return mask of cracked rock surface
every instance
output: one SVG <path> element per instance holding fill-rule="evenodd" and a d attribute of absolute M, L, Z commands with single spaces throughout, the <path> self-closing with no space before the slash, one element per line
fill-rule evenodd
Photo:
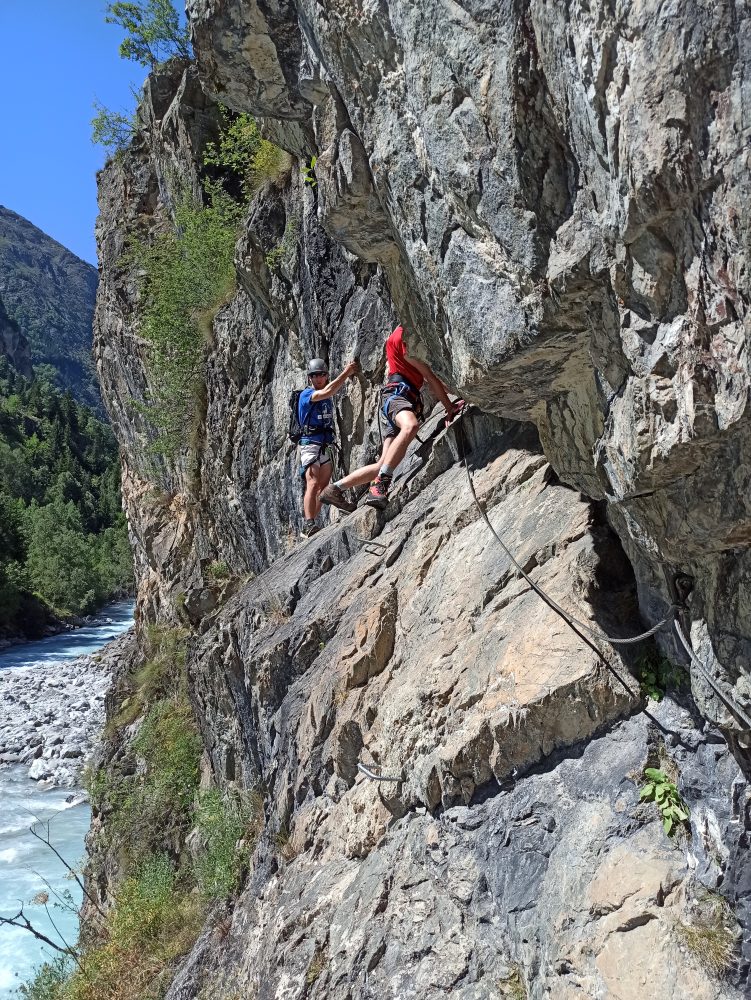
<path fill-rule="evenodd" d="M 486 997 L 518 975 L 531 997 L 640 996 L 646 988 L 671 997 L 740 998 L 741 992 L 710 977 L 681 943 L 692 900 L 720 879 L 738 886 L 735 915 L 746 926 L 750 901 L 743 889 L 751 801 L 723 741 L 697 735 L 689 712 L 664 704 L 661 722 L 680 741 L 673 753 L 691 794 L 701 798 L 693 840 L 668 841 L 652 806 L 637 802 L 643 767 L 664 744 L 643 714 L 620 723 L 641 706 L 627 665 L 611 647 L 608 659 L 633 686 L 630 694 L 514 574 L 475 510 L 450 432 L 439 435 L 427 460 L 414 452 L 396 487 L 397 515 L 384 524 L 373 511 L 361 510 L 341 520 L 241 590 L 220 610 L 192 651 L 188 673 L 212 768 L 219 781 L 267 789 L 266 831 L 257 849 L 251 885 L 234 909 L 229 930 L 221 941 L 207 931 L 173 985 L 170 998 L 221 997 L 247 989 L 261 997 Z M 590 504 L 553 479 L 529 428 L 477 419 L 467 435 L 478 498 L 535 580 L 581 619 L 617 634 L 636 621 L 633 581 L 616 541 Z M 720 787 L 737 782 L 735 806 L 694 785 L 695 776 L 713 770 Z M 397 782 L 377 784 L 358 771 L 358 763 Z"/>
<path fill-rule="evenodd" d="M 539 600 L 491 537 L 471 498 L 461 456 L 466 453 L 480 504 L 533 580 L 579 620 L 614 637 L 634 635 L 666 616 L 671 600 L 664 569 L 693 576 L 691 642 L 722 691 L 749 710 L 749 466 L 747 10 L 737 3 L 681 9 L 669 4 L 407 3 L 402 0 L 189 0 L 197 67 L 173 62 L 150 76 L 132 146 L 100 175 L 100 281 L 94 342 L 104 395 L 123 449 L 123 491 L 139 581 L 137 630 L 157 620 L 191 628 L 187 684 L 205 748 L 204 780 L 264 795 L 264 826 L 243 893 L 221 921 L 212 917 L 169 988 L 171 1000 L 456 997 L 741 999 L 748 992 L 751 944 L 747 730 L 694 668 L 688 693 L 645 708 L 634 673 L 641 650 L 598 642 L 614 673 Z M 236 245 L 237 291 L 216 315 L 205 359 L 205 409 L 193 450 L 168 463 L 149 454 L 154 432 L 141 410 L 151 378 L 139 326 L 138 276 L 122 255 L 129 238 L 151 239 L 168 225 L 177 184 L 198 194 L 202 150 L 218 134 L 217 100 L 260 117 L 266 133 L 294 156 L 289 172 L 254 196 Z M 475 406 L 448 432 L 435 411 L 401 467 L 387 512 L 323 513 L 324 531 L 304 542 L 296 454 L 286 439 L 288 399 L 310 356 L 324 356 L 334 372 L 357 354 L 363 373 L 336 400 L 337 431 L 345 469 L 372 460 L 380 445 L 374 424 L 383 372 L 383 336 L 400 319 L 413 331 L 445 380 Z M 668 841 L 653 804 L 638 802 L 644 766 L 667 766 L 691 809 L 690 828 Z M 708 899 L 727 906 L 734 961 L 726 979 L 703 967 L 685 928 L 706 926 Z M 93 876 L 105 897 L 114 891 L 116 844 Z M 684 661 L 664 629 L 657 638 L 676 666 Z M 275 267 L 267 262 L 291 230 L 295 236 Z M 315 187 L 301 169 L 315 154 Z M 224 583 L 211 579 L 216 562 L 228 570 Z M 393 781 L 373 783 L 357 765 Z"/>
<path fill-rule="evenodd" d="M 247 4 L 241 0 L 191 0 L 188 4 L 201 80 L 210 94 L 264 118 L 276 139 L 303 159 L 316 155 L 317 215 L 327 233 L 361 259 L 382 265 L 398 315 L 426 344 L 450 385 L 488 411 L 537 423 L 547 457 L 562 479 L 609 505 L 609 516 L 636 569 L 643 613 L 653 621 L 662 617 L 670 597 L 664 576 L 680 571 L 695 578 L 692 637 L 704 661 L 749 711 L 751 482 L 749 331 L 749 8 L 736 0 L 686 9 L 652 0 L 641 3 L 443 2 L 308 0 Z M 731 728 L 746 727 L 699 683 L 696 693 L 707 716 Z"/>

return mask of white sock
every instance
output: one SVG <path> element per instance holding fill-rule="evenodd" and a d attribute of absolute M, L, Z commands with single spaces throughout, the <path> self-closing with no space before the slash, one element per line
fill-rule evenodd
<path fill-rule="evenodd" d="M 379 474 L 384 476 L 393 477 L 393 468 L 385 463 L 380 469 Z"/>

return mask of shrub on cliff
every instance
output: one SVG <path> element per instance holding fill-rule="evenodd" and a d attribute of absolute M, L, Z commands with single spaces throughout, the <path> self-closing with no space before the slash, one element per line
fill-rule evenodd
<path fill-rule="evenodd" d="M 119 686 L 136 708 L 136 716 L 121 711 L 119 729 L 111 725 L 109 736 L 122 744 L 111 766 L 88 772 L 86 782 L 95 816 L 104 813 L 108 855 L 118 858 L 120 881 L 112 893 L 114 905 L 107 913 L 92 914 L 73 955 L 42 966 L 33 981 L 20 989 L 25 1000 L 155 1000 L 162 997 L 173 975 L 175 962 L 193 946 L 212 901 L 229 899 L 239 891 L 264 821 L 262 797 L 235 789 L 199 791 L 201 741 L 187 696 L 185 667 L 187 631 L 155 625 L 147 631 L 147 657 Z M 143 720 L 134 737 L 130 728 L 139 716 Z M 90 855 L 95 866 L 97 837 Z M 88 872 L 92 884 L 97 880 L 94 871 Z"/>
<path fill-rule="evenodd" d="M 263 804 L 260 796 L 245 796 L 221 792 L 217 789 L 211 789 L 201 795 L 194 819 L 201 844 L 194 863 L 194 869 L 197 882 L 203 896 L 209 899 L 224 899 L 233 895 L 239 886 L 249 858 L 263 824 Z"/>
<path fill-rule="evenodd" d="M 264 180 L 276 178 L 288 168 L 288 155 L 262 138 L 254 120 L 246 115 L 233 116 L 222 108 L 222 124 L 218 141 L 207 144 L 204 156 L 204 185 L 208 204 L 196 204 L 190 195 L 183 195 L 174 209 L 173 226 L 146 245 L 130 241 L 129 262 L 141 273 L 142 303 L 140 315 L 140 332 L 149 345 L 147 361 L 151 397 L 142 411 L 158 433 L 152 452 L 174 458 L 189 444 L 202 411 L 205 354 L 216 312 L 230 299 L 236 288 L 234 253 L 240 225 L 250 198 Z"/>
<path fill-rule="evenodd" d="M 43 965 L 31 983 L 21 987 L 20 994 L 28 1000 L 161 1000 L 172 977 L 174 961 L 189 951 L 198 935 L 204 914 L 202 903 L 180 879 L 179 872 L 165 855 L 157 854 L 149 857 L 123 881 L 115 896 L 115 905 L 105 924 L 74 961 L 63 959 Z"/>
<path fill-rule="evenodd" d="M 220 197 L 207 206 L 195 206 L 186 198 L 176 208 L 173 228 L 145 246 L 132 245 L 132 259 L 142 273 L 143 305 L 141 316 L 141 334 L 149 343 L 148 356 L 151 396 L 144 413 L 159 433 L 152 451 L 174 457 L 186 443 L 196 414 L 196 404 L 204 378 L 205 330 L 210 329 L 214 314 L 235 290 L 235 274 L 233 260 L 240 206 L 228 197 Z"/>
<path fill-rule="evenodd" d="M 121 845 L 126 865 L 132 864 L 152 852 L 181 841 L 189 827 L 194 798 L 198 790 L 200 757 L 202 745 L 190 707 L 183 699 L 171 698 L 155 702 L 148 711 L 132 744 L 133 753 L 140 762 L 137 775 L 112 775 L 106 780 L 97 782 L 99 807 L 110 812 L 109 827 L 114 837 Z"/>
<path fill-rule="evenodd" d="M 206 143 L 203 160 L 206 171 L 204 186 L 210 197 L 215 197 L 218 191 L 225 193 L 237 201 L 247 203 L 254 194 L 265 182 L 278 180 L 291 170 L 291 158 L 289 154 L 262 137 L 256 121 L 248 114 L 234 114 L 220 105 L 220 133 L 218 141 Z"/>
<path fill-rule="evenodd" d="M 91 140 L 94 145 L 101 145 L 109 154 L 118 153 L 125 149 L 135 135 L 137 125 L 135 112 L 129 115 L 114 111 L 95 101 L 94 108 L 96 113 L 90 124 L 92 129 Z"/>

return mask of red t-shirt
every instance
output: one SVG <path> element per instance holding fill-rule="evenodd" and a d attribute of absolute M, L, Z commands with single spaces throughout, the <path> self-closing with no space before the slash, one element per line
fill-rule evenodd
<path fill-rule="evenodd" d="M 387 339 L 385 346 L 389 374 L 402 374 L 416 390 L 420 390 L 424 382 L 424 375 L 406 360 L 406 353 L 403 338 L 404 331 L 402 326 L 397 326 Z"/>

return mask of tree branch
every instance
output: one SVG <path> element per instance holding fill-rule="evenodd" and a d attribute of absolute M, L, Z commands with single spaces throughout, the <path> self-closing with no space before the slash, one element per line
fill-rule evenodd
<path fill-rule="evenodd" d="M 46 827 L 46 837 L 42 836 L 34 827 L 38 824 L 34 824 L 29 828 L 31 834 L 43 843 L 53 852 L 76 882 L 85 897 L 104 920 L 106 915 L 97 902 L 87 890 L 83 881 L 75 870 L 68 863 L 62 856 L 58 850 L 52 845 L 50 837 L 50 820 L 44 821 L 38 820 L 39 825 Z"/>
<path fill-rule="evenodd" d="M 36 929 L 31 923 L 24 913 L 23 904 L 21 904 L 21 908 L 17 914 L 12 918 L 0 917 L 0 926 L 6 925 L 26 930 L 30 933 L 37 939 L 47 944 L 58 952 L 71 957 L 77 961 L 77 953 L 68 946 L 62 947 L 47 936 Z"/>

